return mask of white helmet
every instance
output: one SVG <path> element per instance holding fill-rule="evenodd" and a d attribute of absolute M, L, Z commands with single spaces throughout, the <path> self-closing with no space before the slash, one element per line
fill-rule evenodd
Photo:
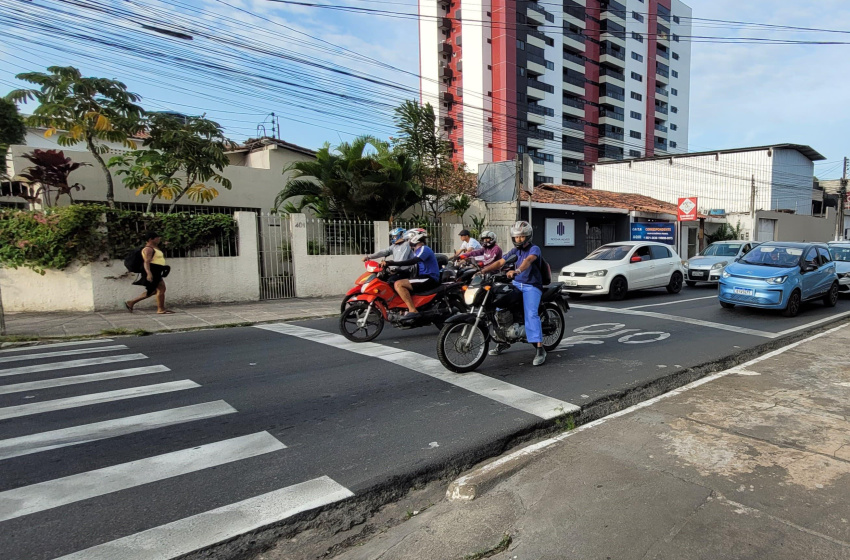
<path fill-rule="evenodd" d="M 486 230 L 480 234 L 479 238 L 483 247 L 488 248 L 493 247 L 496 243 L 496 234 L 492 231 Z"/>
<path fill-rule="evenodd" d="M 522 236 L 526 238 L 522 243 L 518 243 L 514 240 L 513 242 L 515 247 L 521 247 L 527 243 L 531 242 L 533 235 L 533 228 L 528 222 L 523 220 L 524 221 L 517 221 L 510 229 L 511 237 L 514 238 Z"/>
<path fill-rule="evenodd" d="M 405 234 L 405 237 L 411 245 L 425 242 L 425 241 L 428 236 L 427 230 L 420 228 L 409 229 Z"/>

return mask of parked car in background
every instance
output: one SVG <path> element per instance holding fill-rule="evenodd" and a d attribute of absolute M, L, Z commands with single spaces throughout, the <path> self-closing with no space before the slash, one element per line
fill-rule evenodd
<path fill-rule="evenodd" d="M 802 301 L 821 299 L 826 306 L 831 307 L 836 305 L 839 287 L 836 266 L 831 257 L 828 246 L 823 243 L 768 242 L 757 246 L 736 262 L 728 265 L 721 274 L 718 296 L 721 306 L 728 309 L 737 305 L 761 308 L 782 310 L 783 315 L 791 317 L 798 315 Z"/>
<path fill-rule="evenodd" d="M 850 241 L 828 242 L 830 254 L 836 266 L 836 270 L 839 281 L 839 291 L 842 293 L 850 293 Z"/>
<path fill-rule="evenodd" d="M 759 243 L 743 240 L 736 241 L 720 241 L 711 244 L 701 252 L 683 263 L 685 273 L 686 283 L 689 287 L 694 287 L 698 282 L 719 283 L 721 272 L 726 266 L 747 253 Z"/>
<path fill-rule="evenodd" d="M 610 300 L 622 300 L 630 290 L 634 290 L 665 287 L 669 293 L 677 293 L 681 290 L 684 278 L 680 257 L 670 246 L 661 243 L 638 241 L 624 241 L 601 246 L 582 260 L 563 267 L 557 280 L 565 284 L 563 291 L 573 297 L 580 297 L 585 294 L 603 295 L 607 294 Z"/>

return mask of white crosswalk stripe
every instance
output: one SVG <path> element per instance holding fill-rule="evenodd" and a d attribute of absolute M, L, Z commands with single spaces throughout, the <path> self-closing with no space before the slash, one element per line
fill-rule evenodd
<path fill-rule="evenodd" d="M 161 365 L 155 365 L 104 372 L 60 378 L 29 382 L 5 385 L 0 385 L 0 395 L 21 392 L 39 390 L 64 386 L 122 378 L 170 371 L 170 369 Z"/>
<path fill-rule="evenodd" d="M 51 352 L 41 352 L 32 354 L 5 356 L 0 356 L 0 363 L 6 363 L 20 361 L 41 359 L 77 355 L 89 353 L 109 352 L 128 348 L 124 345 L 111 345 L 102 347 L 66 350 Z"/>
<path fill-rule="evenodd" d="M 0 377 L 33 373 L 53 371 L 58 371 L 64 369 L 90 366 L 145 359 L 147 359 L 146 355 L 139 353 L 131 354 L 90 358 L 75 360 L 17 367 L 4 369 L 0 369 Z"/>
<path fill-rule="evenodd" d="M 352 492 L 326 476 L 315 479 L 202 513 L 62 557 L 56 560 L 168 560 L 230 539 L 237 536 L 286 519 L 298 513 L 333 503 L 354 496 Z"/>
<path fill-rule="evenodd" d="M 37 512 L 185 474 L 284 449 L 284 445 L 266 431 L 117 465 L 11 490 L 0 492 L 0 522 Z"/>
<path fill-rule="evenodd" d="M 236 409 L 229 405 L 224 401 L 220 400 L 212 402 L 193 405 L 133 416 L 34 434 L 0 441 L 0 460 L 51 450 L 68 446 L 77 445 L 159 428 L 236 413 Z"/>
<path fill-rule="evenodd" d="M 0 349 L 0 354 L 12 353 L 37 350 L 38 351 L 63 347 L 100 344 L 113 342 L 113 339 L 98 339 L 94 340 L 86 340 L 65 342 L 42 345 L 31 345 L 4 349 Z"/>
<path fill-rule="evenodd" d="M 181 380 L 172 382 L 85 395 L 29 404 L 0 408 L 0 420 L 91 405 L 170 392 L 196 388 L 201 386 L 190 380 Z"/>

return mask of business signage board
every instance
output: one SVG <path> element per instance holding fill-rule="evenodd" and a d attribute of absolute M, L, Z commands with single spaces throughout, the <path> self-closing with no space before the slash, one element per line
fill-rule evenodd
<path fill-rule="evenodd" d="M 631 223 L 631 240 L 636 241 L 651 241 L 663 243 L 670 245 L 675 245 L 675 239 L 676 223 L 669 223 L 646 222 L 644 223 Z"/>
<path fill-rule="evenodd" d="M 678 221 L 693 221 L 697 219 L 697 197 L 688 197 L 684 198 L 679 198 L 677 210 L 678 216 Z"/>
<path fill-rule="evenodd" d="M 575 220 L 569 219 L 546 218 L 545 223 L 545 246 L 575 246 Z"/>

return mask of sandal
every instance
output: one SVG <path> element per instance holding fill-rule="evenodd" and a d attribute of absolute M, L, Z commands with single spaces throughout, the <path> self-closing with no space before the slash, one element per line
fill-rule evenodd
<path fill-rule="evenodd" d="M 157 314 L 175 314 L 175 312 L 170 310 L 159 312 L 158 310 Z"/>
<path fill-rule="evenodd" d="M 133 306 L 130 305 L 129 302 L 125 301 L 124 304 L 128 312 L 133 313 L 134 309 Z"/>

